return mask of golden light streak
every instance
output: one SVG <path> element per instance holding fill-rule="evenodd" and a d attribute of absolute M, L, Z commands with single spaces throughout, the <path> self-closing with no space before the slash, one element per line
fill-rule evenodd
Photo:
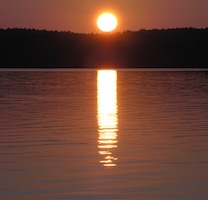
<path fill-rule="evenodd" d="M 112 150 L 116 148 L 117 148 L 117 143 L 118 143 L 117 139 L 118 125 L 118 116 L 117 111 L 118 113 L 117 100 L 117 72 L 114 70 L 99 70 L 97 73 L 97 110 L 98 130 L 99 134 L 98 138 L 98 142 L 99 154 L 106 156 L 99 162 L 104 165 L 102 166 L 109 167 L 114 167 L 118 165 L 114 162 L 118 160 L 119 159 L 113 156 L 112 155 Z"/>

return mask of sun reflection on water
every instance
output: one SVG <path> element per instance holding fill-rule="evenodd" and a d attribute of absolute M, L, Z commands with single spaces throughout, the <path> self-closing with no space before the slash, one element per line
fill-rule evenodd
<path fill-rule="evenodd" d="M 112 155 L 112 150 L 116 148 L 117 148 L 117 143 L 118 143 L 117 139 L 118 125 L 118 120 L 117 93 L 117 72 L 114 70 L 99 70 L 97 73 L 97 110 L 98 130 L 99 134 L 98 141 L 99 154 L 103 156 L 104 157 L 100 162 L 104 166 L 109 167 L 113 167 L 117 166 L 116 161 L 119 159 Z"/>

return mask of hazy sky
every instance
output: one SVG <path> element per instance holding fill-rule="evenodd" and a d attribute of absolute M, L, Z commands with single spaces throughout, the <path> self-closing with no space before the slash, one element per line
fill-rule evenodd
<path fill-rule="evenodd" d="M 0 28 L 31 28 L 53 30 L 60 30 L 78 32 L 84 32 L 88 33 L 93 32 L 98 32 L 96 25 L 96 18 L 99 13 L 103 11 L 112 11 L 119 17 L 119 24 L 118 31 L 131 30 L 138 30 L 143 28 L 147 29 L 160 28 L 158 29 L 165 28 L 188 27 L 203 28 L 208 27 L 208 0 L 0 0 Z"/>

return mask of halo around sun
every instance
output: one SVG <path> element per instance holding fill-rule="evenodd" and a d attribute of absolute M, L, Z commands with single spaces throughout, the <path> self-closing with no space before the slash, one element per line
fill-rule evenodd
<path fill-rule="evenodd" d="M 97 25 L 100 30 L 104 32 L 110 32 L 116 29 L 116 28 L 118 24 L 118 22 L 116 16 L 110 13 L 104 13 L 100 15 L 99 16 L 97 19 Z"/>

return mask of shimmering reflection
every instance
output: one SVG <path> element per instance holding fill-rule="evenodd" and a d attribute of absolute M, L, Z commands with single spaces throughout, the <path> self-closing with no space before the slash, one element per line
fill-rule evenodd
<path fill-rule="evenodd" d="M 99 70 L 97 74 L 97 111 L 98 129 L 99 133 L 98 142 L 99 154 L 103 156 L 102 160 L 100 161 L 104 166 L 109 167 L 114 167 L 117 165 L 116 162 L 118 159 L 112 154 L 112 150 L 117 147 L 117 143 L 118 143 L 117 139 L 118 125 L 118 116 L 117 111 L 118 113 L 117 100 L 117 72 L 114 70 Z"/>

